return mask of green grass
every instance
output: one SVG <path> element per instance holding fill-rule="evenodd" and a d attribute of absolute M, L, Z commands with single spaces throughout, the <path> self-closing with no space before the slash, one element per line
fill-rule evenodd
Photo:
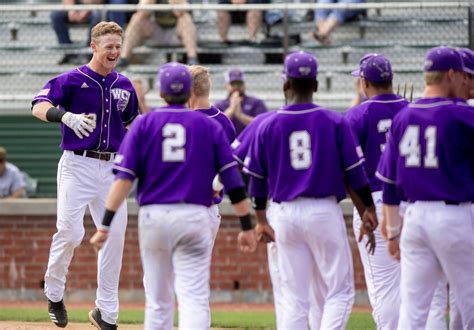
<path fill-rule="evenodd" d="M 235 311 L 216 311 L 212 313 L 212 327 L 230 328 L 271 329 L 275 328 L 274 312 L 258 311 L 254 312 L 246 311 L 239 312 Z M 20 309 L 14 308 L 2 308 L 0 311 L 0 321 L 40 322 L 48 322 L 49 320 L 46 310 L 37 308 L 24 308 Z M 370 313 L 353 313 L 350 318 L 347 329 L 376 329 Z M 143 311 L 135 310 L 120 310 L 119 324 L 142 324 L 144 317 Z M 69 309 L 68 312 L 70 322 L 88 322 L 87 317 L 89 310 L 83 309 Z"/>

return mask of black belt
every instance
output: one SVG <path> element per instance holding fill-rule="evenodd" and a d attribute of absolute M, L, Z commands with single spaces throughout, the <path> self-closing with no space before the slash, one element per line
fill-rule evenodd
<path fill-rule="evenodd" d="M 88 150 L 81 150 L 79 151 L 74 151 L 74 154 L 90 158 L 92 158 L 107 161 L 108 161 L 114 158 L 115 154 L 116 153 L 106 152 L 100 152 Z"/>

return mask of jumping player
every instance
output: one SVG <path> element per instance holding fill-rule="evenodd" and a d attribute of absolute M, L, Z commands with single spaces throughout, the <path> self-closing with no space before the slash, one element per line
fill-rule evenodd
<path fill-rule="evenodd" d="M 115 224 L 111 223 L 116 211 L 127 195 L 134 179 L 138 177 L 138 188 L 137 201 L 140 206 L 139 221 L 140 248 L 144 274 L 144 283 L 146 298 L 145 329 L 169 329 L 173 327 L 175 292 L 178 301 L 180 329 L 210 329 L 209 290 L 210 265 L 213 242 L 212 222 L 213 214 L 209 208 L 212 203 L 212 180 L 219 173 L 236 212 L 240 218 L 243 231 L 239 235 L 240 250 L 253 252 L 256 248 L 256 237 L 250 221 L 249 203 L 241 177 L 228 144 L 221 142 L 227 139 L 221 126 L 200 112 L 185 108 L 190 95 L 192 80 L 191 74 L 186 66 L 173 62 L 162 67 L 159 74 L 160 92 L 167 105 L 143 116 L 131 127 L 120 149 L 114 168 L 116 179 L 109 194 L 101 229 L 90 240 L 98 248 L 107 241 L 108 232 L 113 230 Z"/>
<path fill-rule="evenodd" d="M 112 168 L 115 155 L 125 134 L 125 128 L 138 116 L 138 101 L 131 83 L 128 79 L 114 70 L 119 58 L 122 39 L 122 29 L 115 22 L 101 22 L 91 30 L 91 46 L 93 57 L 89 63 L 51 79 L 34 98 L 32 111 L 33 115 L 44 121 L 61 123 L 62 137 L 61 147 L 64 151 L 58 166 L 57 232 L 53 237 L 45 280 L 44 292 L 48 300 L 48 310 L 51 320 L 59 327 L 65 327 L 69 321 L 63 300 L 67 272 L 75 249 L 82 241 L 84 234 L 83 220 L 86 207 L 89 206 L 95 225 L 100 226 L 107 193 L 113 181 Z M 109 234 L 112 238 L 104 247 L 98 255 L 97 290 L 96 308 L 89 315 L 91 322 L 100 329 L 115 329 L 119 310 L 118 295 L 118 288 L 127 218 L 126 204 L 117 209 L 116 224 Z"/>
<path fill-rule="evenodd" d="M 360 68 L 351 74 L 360 79 L 360 87 L 363 93 L 368 99 L 360 104 L 348 110 L 346 116 L 350 124 L 357 142 L 361 146 L 365 160 L 364 166 L 367 173 L 378 218 L 382 219 L 382 183 L 375 175 L 377 165 L 386 142 L 386 138 L 394 116 L 409 103 L 406 100 L 394 94 L 392 84 L 393 76 L 391 64 L 385 56 L 377 54 L 367 54 L 360 61 Z M 370 254 L 365 247 L 366 242 L 362 241 L 358 243 L 359 250 L 364 269 L 365 278 L 370 302 L 373 309 L 373 317 L 378 329 L 396 329 L 398 321 L 400 296 L 399 290 L 400 280 L 400 263 L 388 255 L 386 241 L 381 235 L 380 231 L 374 231 L 377 248 L 374 254 Z M 359 237 L 361 219 L 358 211 L 354 207 L 353 224 L 355 237 Z"/>
<path fill-rule="evenodd" d="M 474 220 L 471 213 L 474 182 L 472 163 L 474 156 L 474 117 L 471 110 L 464 104 L 459 104 L 455 98 L 465 85 L 467 79 L 462 57 L 456 50 L 446 47 L 437 47 L 428 52 L 424 62 L 425 77 L 425 89 L 422 98 L 405 108 L 394 118 L 387 143 L 376 173 L 383 182 L 383 208 L 388 238 L 388 249 L 391 256 L 401 260 L 401 303 L 398 327 L 404 329 L 425 328 L 430 306 L 435 289 L 444 275 L 449 283 L 461 315 L 463 328 L 474 328 L 474 302 L 472 298 L 474 294 Z M 400 190 L 404 193 L 409 203 L 403 220 L 403 231 L 399 214 Z"/>
<path fill-rule="evenodd" d="M 352 308 L 354 293 L 352 262 L 342 211 L 337 202 L 346 196 L 345 181 L 353 188 L 366 207 L 363 219 L 366 231 L 373 231 L 377 224 L 374 206 L 366 175 L 347 120 L 336 112 L 324 109 L 312 103 L 313 93 L 317 91 L 317 61 L 313 54 L 296 51 L 285 58 L 285 82 L 283 87 L 288 105 L 277 111 L 273 117 L 268 117 L 259 126 L 252 144 L 246 170 L 251 176 L 250 188 L 257 214 L 256 236 L 264 235 L 276 241 L 283 299 L 285 306 L 281 329 L 307 329 L 310 297 L 315 292 L 319 324 L 313 324 L 317 328 L 344 328 Z M 265 213 L 267 196 L 273 200 L 268 213 L 272 226 L 268 224 Z"/>

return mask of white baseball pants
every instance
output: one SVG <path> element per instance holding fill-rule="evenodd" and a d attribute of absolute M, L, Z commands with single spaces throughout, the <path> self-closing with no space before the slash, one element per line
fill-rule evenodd
<path fill-rule="evenodd" d="M 361 259 L 363 265 L 369 300 L 373 310 L 372 315 L 378 329 L 397 329 L 400 303 L 400 263 L 389 256 L 387 248 L 387 242 L 381 235 L 379 228 L 374 233 L 376 240 L 376 247 L 374 255 L 369 254 L 366 248 L 367 237 L 358 243 L 358 247 Z M 382 193 L 379 191 L 371 193 L 376 207 L 377 219 L 382 220 Z M 359 236 L 361 223 L 361 219 L 356 209 L 354 207 L 353 220 L 353 227 L 356 241 Z"/>
<path fill-rule="evenodd" d="M 280 327 L 282 329 L 307 329 L 308 325 L 309 309 L 319 309 L 313 314 L 319 316 L 314 325 L 322 329 L 344 329 L 352 308 L 354 297 L 354 284 L 352 259 L 347 237 L 342 211 L 335 198 L 320 199 L 300 198 L 290 202 L 272 203 L 270 215 L 272 225 L 275 231 L 279 270 L 281 275 L 281 289 L 284 306 L 284 311 Z M 315 298 L 315 303 L 311 304 L 311 298 Z"/>
<path fill-rule="evenodd" d="M 443 202 L 417 202 L 409 205 L 405 217 L 401 240 L 401 304 L 399 324 L 399 328 L 406 329 L 424 329 L 426 324 L 430 305 L 436 288 L 444 274 L 451 288 L 456 299 L 456 304 L 461 315 L 463 327 L 469 329 L 474 328 L 474 288 L 474 220 L 472 215 L 470 202 L 458 205 L 447 205 Z"/>
<path fill-rule="evenodd" d="M 96 227 L 100 227 L 105 209 L 105 204 L 109 189 L 114 179 L 112 171 L 113 161 L 106 161 L 84 157 L 65 150 L 58 164 L 57 183 L 58 196 L 57 201 L 57 231 L 53 236 L 45 279 L 45 295 L 54 302 L 63 299 L 67 274 L 74 250 L 81 242 L 85 233 L 83 222 L 86 208 L 88 206 Z M 108 240 L 98 254 L 97 289 L 96 306 L 100 309 L 103 320 L 114 325 L 118 317 L 119 306 L 118 297 L 118 289 L 122 260 L 125 232 L 127 224 L 127 217 L 126 202 L 116 212 L 110 231 Z"/>
<path fill-rule="evenodd" d="M 146 298 L 145 321 L 145 329 L 154 330 L 168 330 L 173 328 L 175 293 L 178 301 L 179 317 L 179 329 L 210 329 L 210 309 L 209 305 L 210 291 L 209 285 L 211 256 L 215 233 L 214 214 L 212 208 L 197 205 L 185 204 L 164 204 L 162 205 L 149 205 L 141 207 L 139 213 L 139 230 L 140 250 L 144 273 L 144 285 Z"/>

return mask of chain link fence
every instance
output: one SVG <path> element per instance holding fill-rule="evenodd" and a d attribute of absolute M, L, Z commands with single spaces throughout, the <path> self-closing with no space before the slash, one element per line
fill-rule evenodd
<path fill-rule="evenodd" d="M 269 108 L 280 107 L 283 101 L 280 76 L 284 54 L 290 51 L 303 49 L 314 52 L 318 56 L 320 89 L 316 100 L 322 105 L 340 110 L 346 110 L 354 94 L 353 81 L 349 72 L 357 67 L 359 59 L 367 52 L 383 53 L 391 60 L 395 74 L 395 85 L 414 85 L 414 95 L 418 96 L 422 90 L 421 70 L 423 57 L 427 49 L 439 45 L 466 47 L 470 45 L 470 33 L 471 19 L 469 3 L 463 2 L 384 3 L 379 2 L 341 6 L 304 3 L 277 3 L 270 4 L 247 5 L 248 11 L 243 6 L 221 5 L 215 3 L 191 4 L 191 14 L 193 28 L 185 27 L 180 40 L 176 20 L 167 22 L 170 6 L 164 5 L 151 5 L 148 17 L 140 19 L 140 25 L 152 26 L 154 34 L 149 38 L 143 37 L 144 33 L 138 29 L 144 44 L 133 48 L 127 59 L 129 65 L 121 70 L 129 77 L 142 79 L 149 90 L 146 98 L 152 106 L 160 103 L 157 93 L 153 90 L 155 73 L 158 66 L 170 60 L 186 61 L 189 56 L 189 47 L 184 47 L 182 40 L 189 39 L 189 31 L 196 31 L 196 49 L 199 62 L 211 68 L 213 83 L 212 100 L 216 100 L 227 97 L 224 87 L 224 71 L 235 66 L 246 73 L 247 92 L 264 99 Z M 58 17 L 61 8 L 68 8 L 59 4 L 45 5 L 33 0 L 30 4 L 12 4 L 8 2 L 0 6 L 0 108 L 2 112 L 27 111 L 32 97 L 48 79 L 81 63 L 86 63 L 90 52 L 88 44 L 89 27 L 87 23 L 63 25 L 59 32 L 53 30 L 52 17 Z M 312 36 L 316 26 L 313 7 L 320 11 L 328 8 L 361 9 L 362 14 L 336 28 L 331 34 L 329 43 L 321 43 Z M 124 14 L 128 22 L 124 43 L 137 37 L 129 29 L 136 9 L 135 5 L 98 5 L 86 7 L 68 7 L 76 9 L 93 9 L 89 15 L 110 19 L 111 14 Z M 231 23 L 225 42 L 222 36 L 222 26 L 226 14 L 234 8 L 231 16 L 238 23 Z M 251 10 L 261 15 L 263 23 L 244 22 Z M 69 27 L 71 43 L 58 40 L 64 32 L 64 25 Z M 248 24 L 258 27 L 254 40 L 249 40 Z"/>

